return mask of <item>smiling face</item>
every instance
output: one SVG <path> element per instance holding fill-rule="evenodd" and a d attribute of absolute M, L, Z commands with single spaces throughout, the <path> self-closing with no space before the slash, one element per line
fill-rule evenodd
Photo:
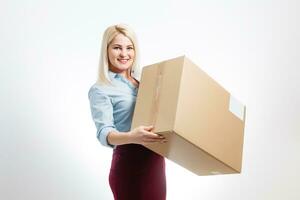
<path fill-rule="evenodd" d="M 109 68 L 112 71 L 116 73 L 120 73 L 124 75 L 126 75 L 128 70 L 132 67 L 135 55 L 135 52 L 133 44 L 130 39 L 122 34 L 118 34 L 111 42 L 108 47 Z"/>

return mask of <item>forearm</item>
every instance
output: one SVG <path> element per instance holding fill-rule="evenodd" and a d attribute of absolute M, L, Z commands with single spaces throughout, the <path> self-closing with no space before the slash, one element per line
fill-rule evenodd
<path fill-rule="evenodd" d="M 111 131 L 107 136 L 107 140 L 109 144 L 114 145 L 120 145 L 132 143 L 131 139 L 131 135 L 130 132 L 119 132 Z"/>
<path fill-rule="evenodd" d="M 122 132 L 112 131 L 108 133 L 107 138 L 107 142 L 112 145 L 116 145 L 131 144 L 131 143 L 136 144 L 143 144 L 141 145 L 149 144 L 157 142 L 163 143 L 166 142 L 165 137 L 154 133 L 152 131 L 154 127 L 152 126 L 140 126 L 128 132 Z"/>

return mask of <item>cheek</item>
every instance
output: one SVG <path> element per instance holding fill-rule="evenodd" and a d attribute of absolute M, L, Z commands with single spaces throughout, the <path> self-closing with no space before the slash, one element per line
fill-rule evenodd
<path fill-rule="evenodd" d="M 133 51 L 129 53 L 132 59 L 133 58 L 135 57 L 135 52 Z"/>
<path fill-rule="evenodd" d="M 108 51 L 108 57 L 110 61 L 113 61 L 115 58 L 116 57 L 116 53 L 113 51 Z"/>

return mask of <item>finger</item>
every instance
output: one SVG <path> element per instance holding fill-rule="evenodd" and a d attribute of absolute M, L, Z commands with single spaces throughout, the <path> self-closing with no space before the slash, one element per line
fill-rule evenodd
<path fill-rule="evenodd" d="M 145 132 L 145 137 L 150 138 L 157 139 L 155 138 L 161 139 L 166 138 L 164 136 L 156 134 L 157 133 L 149 132 Z"/>
<path fill-rule="evenodd" d="M 152 125 L 148 126 L 144 126 L 144 130 L 150 131 L 155 127 Z"/>
<path fill-rule="evenodd" d="M 154 142 L 154 140 L 157 141 L 162 141 L 167 139 L 165 138 L 161 137 L 163 138 L 159 137 L 155 138 L 151 137 L 146 137 L 142 140 L 147 141 L 153 140 Z"/>
<path fill-rule="evenodd" d="M 168 141 L 165 139 L 153 139 L 150 138 L 146 139 L 142 142 L 147 143 L 165 143 Z"/>

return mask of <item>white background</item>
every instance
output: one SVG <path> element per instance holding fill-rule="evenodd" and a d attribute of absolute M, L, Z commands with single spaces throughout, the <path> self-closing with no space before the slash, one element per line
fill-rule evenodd
<path fill-rule="evenodd" d="M 243 169 L 242 174 L 199 177 L 168 161 L 167 166 L 167 196 L 169 200 L 197 199 L 214 200 L 296 200 L 300 199 L 300 155 L 300 91 L 299 58 L 300 34 L 299 15 L 300 3 L 296 0 L 268 0 L 238 1 L 230 0 L 218 1 L 190 0 L 180 1 L 170 0 L 164 1 L 154 0 L 145 2 L 141 1 L 89 1 L 61 0 L 43 1 L 33 0 L 21 1 L 5 0 L 0 2 L 0 68 L 0 90 L 1 94 L 0 103 L 0 200 L 110 200 L 112 196 L 108 183 L 108 173 L 112 151 L 99 143 L 96 138 L 96 130 L 91 118 L 87 93 L 90 86 L 95 82 L 102 34 L 107 26 L 121 22 L 129 24 L 135 29 L 140 42 L 143 66 L 185 54 L 247 106 L 247 113 L 244 142 Z"/>

